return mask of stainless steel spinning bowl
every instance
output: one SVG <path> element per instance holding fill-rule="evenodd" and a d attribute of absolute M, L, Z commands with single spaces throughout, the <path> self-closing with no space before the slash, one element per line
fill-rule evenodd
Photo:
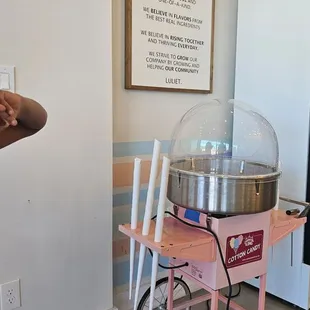
<path fill-rule="evenodd" d="M 281 173 L 274 168 L 260 163 L 250 162 L 241 160 L 220 158 L 222 159 L 206 158 L 195 158 L 188 160 L 179 160 L 171 163 L 167 196 L 170 201 L 179 206 L 199 211 L 205 213 L 230 215 L 259 213 L 270 210 L 276 205 L 277 197 L 278 181 Z"/>

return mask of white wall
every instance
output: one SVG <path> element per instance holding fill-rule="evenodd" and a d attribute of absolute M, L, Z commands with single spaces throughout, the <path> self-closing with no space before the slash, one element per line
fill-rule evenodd
<path fill-rule="evenodd" d="M 107 0 L 0 0 L 1 15 L 0 22 L 0 63 L 16 65 L 17 91 L 25 95 L 35 97 L 45 106 L 49 113 L 48 125 L 42 133 L 1 151 L 0 255 L 0 284 L 21 277 L 23 310 L 104 310 L 112 307 L 111 234 L 112 212 L 111 202 L 112 192 L 111 172 L 112 164 L 112 92 L 111 69 L 111 3 Z"/>
<path fill-rule="evenodd" d="M 280 194 L 294 199 L 305 200 L 306 196 L 308 156 L 309 128 L 310 78 L 310 42 L 309 38 L 310 22 L 309 18 L 310 4 L 309 0 L 301 0 L 297 2 L 289 0 L 239 0 L 238 30 L 236 72 L 236 98 L 251 104 L 262 112 L 275 129 L 279 142 L 280 157 L 282 173 L 280 181 Z M 292 234 L 293 244 L 290 237 L 284 239 L 273 247 L 270 251 L 267 281 L 267 291 L 304 309 L 309 309 L 309 266 L 302 264 L 303 258 L 303 247 L 304 229 L 300 228 Z M 280 203 L 280 207 L 285 209 L 296 208 L 294 204 Z M 258 285 L 258 280 L 254 280 L 250 282 Z"/>
<path fill-rule="evenodd" d="M 113 100 L 114 126 L 113 130 L 114 138 L 114 142 L 143 141 L 148 141 L 154 138 L 166 140 L 171 138 L 172 130 L 183 114 L 194 105 L 207 99 L 207 95 L 142 91 L 130 91 L 124 89 L 124 58 L 125 43 L 124 39 L 125 33 L 124 19 L 125 13 L 124 4 L 124 0 L 113 0 Z M 225 100 L 233 98 L 234 86 L 235 52 L 236 36 L 237 6 L 237 0 L 216 0 L 215 33 L 214 70 L 214 92 L 208 98 L 221 98 Z"/>

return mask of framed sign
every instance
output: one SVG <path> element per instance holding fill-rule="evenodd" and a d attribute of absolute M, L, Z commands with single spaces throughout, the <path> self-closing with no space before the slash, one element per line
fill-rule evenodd
<path fill-rule="evenodd" d="M 214 21 L 215 0 L 126 0 L 126 36 L 125 89 L 151 90 L 202 93 L 211 93 L 213 80 Z"/>

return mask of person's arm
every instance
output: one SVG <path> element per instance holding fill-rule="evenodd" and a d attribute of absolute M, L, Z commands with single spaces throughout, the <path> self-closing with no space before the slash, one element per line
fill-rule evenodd
<path fill-rule="evenodd" d="M 5 92 L 0 91 L 3 96 L 0 105 L 5 106 L 6 110 L 0 113 L 2 123 L 7 122 L 7 126 L 4 126 L 0 133 L 0 148 L 5 147 L 19 140 L 35 134 L 45 126 L 47 119 L 47 114 L 44 108 L 34 100 L 26 98 L 16 94 Z"/>

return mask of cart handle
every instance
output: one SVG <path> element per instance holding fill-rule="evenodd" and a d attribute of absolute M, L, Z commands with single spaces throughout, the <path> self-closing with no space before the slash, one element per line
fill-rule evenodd
<path fill-rule="evenodd" d="M 280 200 L 295 204 L 297 205 L 304 206 L 305 208 L 298 216 L 297 218 L 300 218 L 307 217 L 308 213 L 310 210 L 310 203 L 302 201 L 300 201 L 292 199 L 286 197 L 280 196 L 279 198 Z"/>
<path fill-rule="evenodd" d="M 306 207 L 310 206 L 310 203 L 302 201 L 296 200 L 289 198 L 281 196 L 279 198 L 280 200 L 295 204 L 300 205 Z"/>

